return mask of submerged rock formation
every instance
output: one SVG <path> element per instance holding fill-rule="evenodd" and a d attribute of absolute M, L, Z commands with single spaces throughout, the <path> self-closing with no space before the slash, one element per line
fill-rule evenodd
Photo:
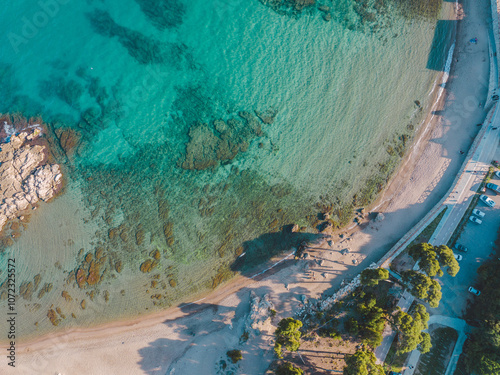
<path fill-rule="evenodd" d="M 239 118 L 231 118 L 226 121 L 219 119 L 215 120 L 212 124 L 197 122 L 193 124 L 189 131 L 190 140 L 186 147 L 186 153 L 184 159 L 180 161 L 180 166 L 185 169 L 192 170 L 204 170 L 218 165 L 233 159 L 241 152 L 246 152 L 249 146 L 250 141 L 258 137 L 264 136 L 261 125 L 255 116 L 251 113 L 241 110 L 238 114 Z M 263 112 L 258 112 L 257 116 L 265 124 L 269 124 L 273 122 L 278 111 L 272 110 L 268 110 Z"/>
<path fill-rule="evenodd" d="M 45 146 L 36 142 L 41 132 L 38 128 L 22 131 L 19 135 L 12 135 L 9 142 L 0 144 L 0 228 L 1 231 L 7 221 L 14 218 L 22 211 L 27 209 L 41 200 L 49 201 L 62 186 L 62 174 L 59 164 L 46 164 L 47 158 L 47 151 Z"/>
<path fill-rule="evenodd" d="M 302 12 L 305 8 L 310 7 L 316 4 L 316 0 L 260 0 L 261 3 L 271 8 L 276 11 L 283 11 L 286 9 L 291 9 L 293 12 L 298 13 Z"/>

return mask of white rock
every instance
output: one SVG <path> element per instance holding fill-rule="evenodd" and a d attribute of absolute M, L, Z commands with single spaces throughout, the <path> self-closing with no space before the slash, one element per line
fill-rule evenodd
<path fill-rule="evenodd" d="M 7 221 L 17 216 L 18 213 L 28 208 L 29 204 L 34 204 L 41 200 L 46 201 L 53 197 L 55 192 L 60 186 L 62 182 L 62 176 L 60 168 L 58 164 L 40 166 L 45 159 L 44 146 L 37 145 L 23 144 L 27 138 L 28 133 L 24 132 L 17 136 L 13 135 L 9 143 L 1 144 L 0 149 L 0 231 Z"/>
<path fill-rule="evenodd" d="M 270 311 L 275 308 L 270 299 L 268 294 L 265 294 L 261 299 L 256 295 L 254 291 L 251 292 L 250 312 L 245 322 L 245 330 L 250 335 L 254 337 L 260 335 L 261 331 L 269 329 L 268 328 L 270 315 Z"/>

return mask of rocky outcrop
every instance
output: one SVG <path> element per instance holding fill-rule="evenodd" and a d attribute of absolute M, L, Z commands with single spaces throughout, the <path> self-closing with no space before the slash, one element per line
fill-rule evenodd
<path fill-rule="evenodd" d="M 26 199 L 32 204 L 36 203 L 39 200 L 47 201 L 51 199 L 58 187 L 61 183 L 62 175 L 59 165 L 55 164 L 51 165 L 45 165 L 35 169 L 33 173 L 29 176 L 23 184 L 23 190 L 26 195 Z"/>
<path fill-rule="evenodd" d="M 107 256 L 101 248 L 97 248 L 93 254 L 89 252 L 82 261 L 76 270 L 74 271 L 77 285 L 81 288 L 85 288 L 88 286 L 93 286 L 97 284 L 101 281 L 104 276 L 104 271 L 100 271 L 106 265 Z"/>
<path fill-rule="evenodd" d="M 250 298 L 250 311 L 245 322 L 245 326 L 244 331 L 248 333 L 252 337 L 258 336 L 263 332 L 268 331 L 272 331 L 270 319 L 272 315 L 272 311 L 274 310 L 274 306 L 270 299 L 269 294 L 266 294 L 260 298 L 256 295 L 254 291 L 251 291 Z"/>
<path fill-rule="evenodd" d="M 46 147 L 34 142 L 40 133 L 39 129 L 22 132 L 18 135 L 12 135 L 9 143 L 0 144 L 0 231 L 7 221 L 16 217 L 18 213 L 41 201 L 49 201 L 62 186 L 62 173 L 58 164 L 46 164 Z"/>
<path fill-rule="evenodd" d="M 221 163 L 234 159 L 239 153 L 247 151 L 250 143 L 253 139 L 264 135 L 260 124 L 258 120 L 251 112 L 241 111 L 238 114 L 238 118 L 234 117 L 227 120 L 217 119 L 210 124 L 197 122 L 192 125 L 189 131 L 190 140 L 186 146 L 186 153 L 183 159 L 179 163 L 182 168 L 190 170 L 203 170 L 217 166 Z M 277 112 L 274 110 L 268 110 L 257 115 L 264 124 L 269 124 L 273 122 Z"/>
<path fill-rule="evenodd" d="M 261 112 L 257 110 L 254 111 L 258 118 L 265 124 L 272 124 L 278 112 L 275 108 L 270 108 L 266 110 Z"/>
<path fill-rule="evenodd" d="M 80 144 L 81 140 L 81 134 L 75 130 L 70 128 L 60 128 L 55 131 L 58 138 L 60 146 L 64 151 L 68 157 L 72 157 L 75 151 Z"/>

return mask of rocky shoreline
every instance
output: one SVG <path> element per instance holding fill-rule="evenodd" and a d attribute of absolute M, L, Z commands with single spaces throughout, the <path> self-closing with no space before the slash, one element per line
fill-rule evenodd
<path fill-rule="evenodd" d="M 4 143 L 0 143 L 0 231 L 4 230 L 8 221 L 17 218 L 23 222 L 24 211 L 34 209 L 39 201 L 47 202 L 55 196 L 63 187 L 63 175 L 59 164 L 50 164 L 48 159 L 48 147 L 42 139 L 43 129 L 41 125 L 35 124 L 20 132 L 9 136 Z M 11 235 L 14 239 L 19 233 L 14 231 Z M 4 126 L 9 125 L 4 122 Z"/>

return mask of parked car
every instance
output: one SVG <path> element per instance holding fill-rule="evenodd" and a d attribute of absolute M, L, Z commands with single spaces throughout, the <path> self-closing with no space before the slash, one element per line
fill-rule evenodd
<path fill-rule="evenodd" d="M 470 215 L 469 220 L 477 224 L 482 224 L 482 220 L 479 219 L 475 216 L 471 216 Z"/>
<path fill-rule="evenodd" d="M 468 250 L 468 248 L 461 244 L 456 244 L 455 249 L 462 252 L 467 252 Z"/>
<path fill-rule="evenodd" d="M 481 218 L 483 218 L 485 215 L 486 214 L 478 209 L 473 209 L 473 214 Z"/>
<path fill-rule="evenodd" d="M 496 192 L 496 193 L 500 193 L 500 186 L 496 184 L 491 183 L 487 183 L 486 186 L 488 188 Z"/>
<path fill-rule="evenodd" d="M 493 207 L 495 206 L 495 202 L 491 199 L 485 195 L 484 194 L 480 196 L 480 200 L 481 200 L 486 204 L 491 207 Z"/>
<path fill-rule="evenodd" d="M 500 178 L 500 171 L 495 171 L 495 176 L 498 178 Z"/>
<path fill-rule="evenodd" d="M 461 261 L 463 258 L 463 256 L 459 254 L 454 254 L 454 256 L 457 261 Z"/>
<path fill-rule="evenodd" d="M 468 291 L 476 295 L 477 296 L 478 296 L 482 293 L 480 291 L 476 289 L 471 286 L 468 289 Z"/>

